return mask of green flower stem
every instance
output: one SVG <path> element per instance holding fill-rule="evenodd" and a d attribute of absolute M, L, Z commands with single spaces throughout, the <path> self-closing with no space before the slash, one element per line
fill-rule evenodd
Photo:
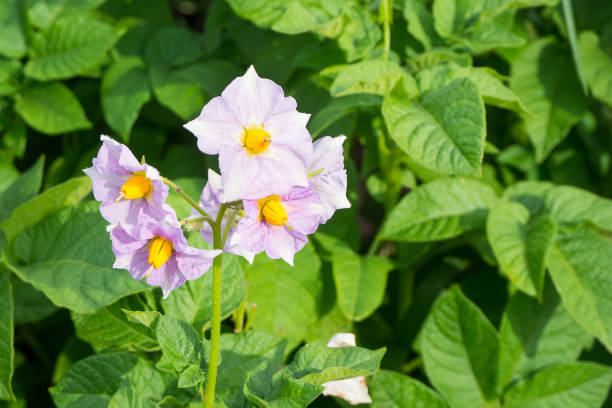
<path fill-rule="evenodd" d="M 222 254 L 220 254 L 213 259 L 213 282 L 212 305 L 212 316 L 210 346 L 210 354 L 206 386 L 203 401 L 203 408 L 213 408 L 219 355 L 219 344 L 221 325 L 221 293 L 222 271 Z M 224 245 L 221 228 L 223 216 L 228 204 L 222 204 L 217 215 L 216 221 L 212 224 L 214 249 L 222 249 Z"/>
<path fill-rule="evenodd" d="M 391 37 L 390 28 L 392 17 L 393 10 L 392 9 L 392 0 L 382 0 L 380 6 L 379 14 L 383 24 L 384 53 L 383 56 L 385 60 L 388 60 L 389 55 L 390 51 L 390 47 Z"/>
<path fill-rule="evenodd" d="M 170 180 L 164 177 L 161 177 L 161 180 L 167 185 L 173 189 L 184 199 L 205 218 L 205 219 L 214 229 L 214 223 L 211 217 L 200 207 L 196 201 L 195 201 L 184 192 L 181 187 L 176 184 Z"/>

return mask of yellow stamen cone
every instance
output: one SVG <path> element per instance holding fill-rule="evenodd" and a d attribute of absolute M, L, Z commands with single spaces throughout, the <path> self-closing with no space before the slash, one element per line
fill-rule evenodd
<path fill-rule="evenodd" d="M 262 209 L 262 213 L 264 218 L 266 222 L 273 225 L 282 226 L 286 224 L 288 220 L 287 214 L 280 201 L 272 199 L 267 202 Z"/>
<path fill-rule="evenodd" d="M 259 154 L 264 152 L 268 147 L 270 143 L 271 139 L 271 135 L 267 132 L 260 128 L 253 127 L 249 129 L 245 129 L 242 142 L 243 142 L 243 146 L 249 153 L 254 154 Z"/>
<path fill-rule="evenodd" d="M 172 253 L 173 249 L 173 245 L 171 241 L 161 237 L 156 237 L 151 240 L 149 250 L 148 263 L 155 269 L 157 269 L 163 265 L 170 257 Z"/>
<path fill-rule="evenodd" d="M 120 190 L 120 195 L 118 199 L 124 198 L 125 199 L 133 199 L 140 198 L 144 197 L 152 191 L 153 189 L 151 182 L 144 174 L 138 174 L 143 172 L 137 172 L 124 183 Z"/>

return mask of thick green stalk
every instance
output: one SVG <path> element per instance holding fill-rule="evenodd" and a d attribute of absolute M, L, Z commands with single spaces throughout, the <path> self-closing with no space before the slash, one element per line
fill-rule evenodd
<path fill-rule="evenodd" d="M 206 386 L 203 401 L 203 408 L 213 408 L 214 402 L 219 353 L 219 344 L 221 325 L 221 299 L 222 265 L 222 254 L 220 254 L 213 259 L 213 276 L 212 311 L 210 349 L 210 354 Z M 224 243 L 222 237 L 221 225 L 224 213 L 227 207 L 223 203 L 219 210 L 216 221 L 213 227 L 213 243 L 215 249 L 223 249 Z"/>
<path fill-rule="evenodd" d="M 390 50 L 391 37 L 390 26 L 392 21 L 392 17 L 393 9 L 392 0 L 382 0 L 380 7 L 380 15 L 383 25 L 383 31 L 384 51 L 383 58 L 388 61 Z"/>

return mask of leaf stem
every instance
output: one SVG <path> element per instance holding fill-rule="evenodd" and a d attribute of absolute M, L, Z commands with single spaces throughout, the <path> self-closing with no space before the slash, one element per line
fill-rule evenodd
<path fill-rule="evenodd" d="M 203 401 L 203 408 L 213 408 L 219 355 L 219 344 L 221 325 L 221 299 L 222 265 L 222 254 L 220 254 L 213 259 L 212 317 L 211 323 L 210 354 L 206 386 Z M 215 249 L 223 249 L 222 234 L 221 227 L 223 216 L 227 208 L 227 204 L 222 204 L 219 209 L 216 220 L 213 224 L 213 243 Z"/>
<path fill-rule="evenodd" d="M 195 201 L 184 192 L 181 187 L 176 184 L 170 180 L 164 177 L 161 177 L 161 180 L 167 185 L 173 189 L 184 199 L 197 211 L 200 213 L 211 226 L 214 230 L 214 223 L 211 217 L 200 207 L 196 201 Z"/>
<path fill-rule="evenodd" d="M 422 366 L 422 358 L 418 355 L 417 357 L 402 365 L 401 367 L 401 371 L 406 374 L 408 374 L 414 370 Z"/>

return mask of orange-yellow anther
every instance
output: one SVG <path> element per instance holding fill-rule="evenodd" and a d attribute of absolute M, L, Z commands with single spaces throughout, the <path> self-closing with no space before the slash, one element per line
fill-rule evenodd
<path fill-rule="evenodd" d="M 288 216 L 279 199 L 271 199 L 266 202 L 261 211 L 264 219 L 268 223 L 273 225 L 282 226 L 286 224 L 288 220 Z"/>
<path fill-rule="evenodd" d="M 149 251 L 148 262 L 154 269 L 157 269 L 163 265 L 170 257 L 172 253 L 173 249 L 173 245 L 171 241 L 159 236 L 152 239 L 150 243 Z"/>
<path fill-rule="evenodd" d="M 248 129 L 245 129 L 242 140 L 243 147 L 251 154 L 259 154 L 265 151 L 268 147 L 270 143 L 271 139 L 271 135 L 267 132 L 263 130 L 263 127 L 259 128 L 257 127 L 253 127 Z"/>
<path fill-rule="evenodd" d="M 150 179 L 145 176 L 143 172 L 135 172 L 123 185 L 120 190 L 120 198 L 129 199 L 133 199 L 140 198 L 144 197 L 152 191 L 153 189 Z"/>

